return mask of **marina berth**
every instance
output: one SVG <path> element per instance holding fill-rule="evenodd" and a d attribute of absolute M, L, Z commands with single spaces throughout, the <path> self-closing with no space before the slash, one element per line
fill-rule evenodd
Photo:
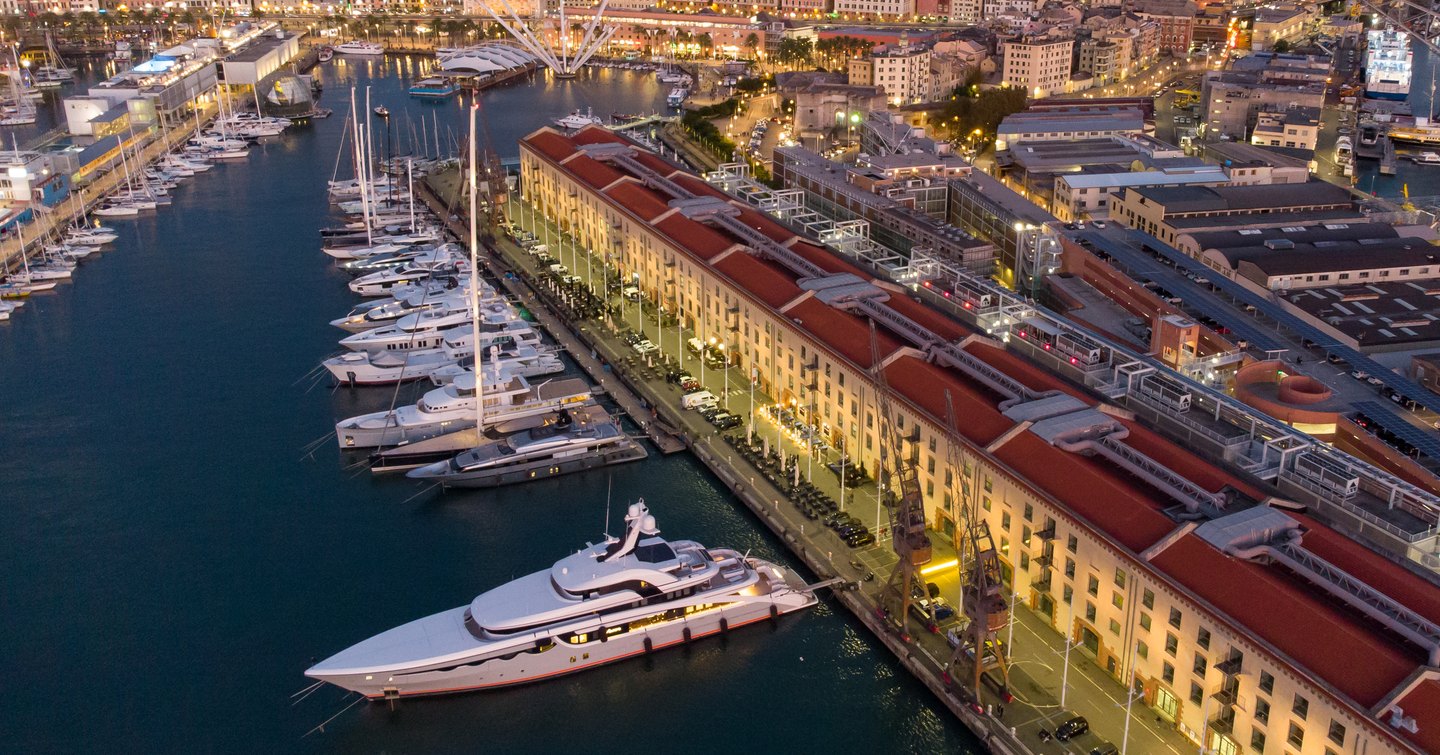
<path fill-rule="evenodd" d="M 391 295 L 391 291 L 397 286 L 427 280 L 436 277 L 454 276 L 463 273 L 469 262 L 450 259 L 443 259 L 436 262 L 423 263 L 417 262 L 410 262 L 364 275 L 351 281 L 347 286 L 356 294 L 369 297 Z"/>
<path fill-rule="evenodd" d="M 501 438 L 488 439 L 451 458 L 414 469 L 407 473 L 409 478 L 437 482 L 446 487 L 483 488 L 543 479 L 642 459 L 648 456 L 642 445 L 624 433 L 617 422 L 606 415 L 601 407 L 587 407 L 588 411 L 577 411 L 570 422 L 548 424 L 517 432 Z"/>
<path fill-rule="evenodd" d="M 643 499 L 627 508 L 624 533 L 564 557 L 551 566 L 480 594 L 471 603 L 394 628 L 353 646 L 311 667 L 305 675 L 375 699 L 443 694 L 521 684 L 591 668 L 805 609 L 818 602 L 801 578 L 790 569 L 725 548 L 709 548 L 690 540 L 665 541 Z"/>
<path fill-rule="evenodd" d="M 570 378 L 546 381 L 532 386 L 526 378 L 487 370 L 482 390 L 483 400 L 477 405 L 477 381 L 473 373 L 461 376 L 449 385 L 429 391 L 415 404 L 346 419 L 336 425 L 337 441 L 342 449 L 383 447 L 413 442 L 472 427 L 488 427 L 505 422 L 593 402 L 592 389 L 582 380 Z M 480 412 L 484 415 L 483 423 L 478 420 Z"/>
<path fill-rule="evenodd" d="M 392 324 L 361 332 L 341 339 L 340 345 L 352 351 L 403 351 L 440 347 L 453 331 L 462 330 L 469 334 L 468 338 L 455 339 L 457 344 L 474 344 L 475 328 L 471 327 L 469 307 L 456 311 L 444 312 L 429 310 L 405 315 Z M 492 345 L 517 342 L 539 344 L 539 334 L 511 308 L 502 304 L 491 304 L 481 308 L 479 328 L 482 349 Z"/>
<path fill-rule="evenodd" d="M 474 350 L 467 339 L 463 345 L 404 351 L 362 352 L 347 352 L 324 361 L 323 365 L 339 383 L 350 385 L 384 385 L 426 379 L 438 386 L 448 385 L 461 375 L 473 373 Z M 533 346 L 531 344 L 490 345 L 484 352 L 483 362 L 487 370 L 496 367 L 507 373 L 530 378 L 562 373 L 566 367 L 554 350 Z"/>

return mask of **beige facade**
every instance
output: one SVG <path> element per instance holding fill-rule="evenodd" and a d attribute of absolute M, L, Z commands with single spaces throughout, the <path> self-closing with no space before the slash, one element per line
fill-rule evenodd
<path fill-rule="evenodd" d="M 1071 57 L 1075 42 L 1074 38 L 1054 38 L 1041 37 L 1009 40 L 1002 43 L 1002 55 L 1003 61 L 1002 84 L 1023 87 L 1033 97 L 1037 99 L 1064 92 L 1070 77 Z"/>
<path fill-rule="evenodd" d="M 904 400 L 893 403 L 900 428 L 918 428 L 918 472 L 929 520 L 942 538 L 952 536 L 956 506 L 972 504 L 994 532 L 1006 576 L 1018 599 L 1050 618 L 1051 626 L 1077 643 L 1075 662 L 1093 662 L 1123 683 L 1131 679 L 1141 692 L 1135 707 L 1146 706 L 1216 753 L 1276 755 L 1395 752 L 1395 742 L 1369 715 L 1289 666 L 1280 651 L 1254 639 L 1251 631 L 1200 603 L 1175 582 L 1149 565 L 1152 556 L 1137 554 L 1069 511 L 1067 507 L 999 461 L 991 451 L 957 438 L 936 419 Z M 784 309 L 774 309 L 683 251 L 639 220 L 521 143 L 522 184 L 529 201 L 623 271 L 661 305 L 695 327 L 698 337 L 719 339 L 741 370 L 755 369 L 762 390 L 812 416 L 852 458 L 876 469 L 879 426 L 873 385 L 867 373 L 798 329 Z M 952 441 L 958 444 L 959 468 L 947 466 Z"/>
<path fill-rule="evenodd" d="M 909 16 L 915 13 L 915 0 L 835 0 L 834 9 L 836 13 L 845 14 L 853 14 L 865 16 Z"/>

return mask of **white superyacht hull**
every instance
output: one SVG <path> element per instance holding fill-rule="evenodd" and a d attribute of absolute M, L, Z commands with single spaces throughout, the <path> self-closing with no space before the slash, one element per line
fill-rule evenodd
<path fill-rule="evenodd" d="M 337 439 L 341 449 L 361 449 L 393 446 L 425 440 L 453 432 L 476 427 L 477 423 L 473 405 L 458 410 L 434 414 L 435 420 L 404 425 L 395 425 L 393 412 L 382 411 L 345 420 L 336 426 Z M 534 401 L 527 405 L 499 408 L 487 408 L 485 422 L 487 428 L 504 423 L 548 413 L 577 405 L 573 399 Z M 584 404 L 592 403 L 591 399 L 585 399 Z"/>
<path fill-rule="evenodd" d="M 548 631 L 531 633 L 495 648 L 476 639 L 472 655 L 450 653 L 443 658 L 389 670 L 365 669 L 350 673 L 312 669 L 306 675 L 361 694 L 373 700 L 446 694 L 511 686 L 544 680 L 631 658 L 725 632 L 806 608 L 817 602 L 812 594 L 796 590 L 752 596 L 726 596 L 732 602 L 663 622 L 636 627 L 611 619 L 610 630 L 625 629 L 622 633 L 607 637 L 602 621 L 595 619 Z M 455 624 L 464 627 L 466 608 L 459 607 L 392 630 L 399 638 L 412 634 L 418 624 L 431 624 L 452 632 Z M 597 636 L 587 642 L 572 644 L 556 637 L 584 632 Z M 781 569 L 793 587 L 801 584 L 797 575 Z M 385 642 L 388 632 L 366 642 Z M 758 562 L 761 569 L 780 569 L 772 564 Z"/>

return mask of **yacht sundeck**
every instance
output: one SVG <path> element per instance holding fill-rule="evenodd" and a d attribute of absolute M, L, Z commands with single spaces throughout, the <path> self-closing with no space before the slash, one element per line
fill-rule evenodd
<path fill-rule="evenodd" d="M 447 386 L 429 391 L 416 404 L 353 417 L 336 424 L 337 438 L 340 448 L 367 448 L 401 445 L 477 426 L 476 379 L 472 372 Z M 583 380 L 573 378 L 548 381 L 533 387 L 525 378 L 487 371 L 483 388 L 484 427 L 565 408 L 584 405 L 593 401 L 591 390 Z"/>
<path fill-rule="evenodd" d="M 564 557 L 552 566 L 482 593 L 470 603 L 386 631 L 336 654 L 307 670 L 305 675 L 377 699 L 443 694 L 520 684 L 583 670 L 794 612 L 814 605 L 818 600 L 793 570 L 725 548 L 709 548 L 689 540 L 665 541 L 643 500 L 628 507 L 624 534 Z"/>

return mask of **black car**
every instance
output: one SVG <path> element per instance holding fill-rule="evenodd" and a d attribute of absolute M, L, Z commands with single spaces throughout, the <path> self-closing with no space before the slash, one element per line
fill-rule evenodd
<path fill-rule="evenodd" d="M 718 416 L 712 421 L 715 426 L 721 430 L 726 430 L 735 428 L 743 424 L 743 419 L 736 415 L 726 413 Z"/>
<path fill-rule="evenodd" d="M 1114 744 L 1108 743 L 1104 743 L 1092 749 L 1090 755 L 1119 755 L 1119 750 Z"/>
<path fill-rule="evenodd" d="M 1089 727 L 1088 720 L 1081 716 L 1077 716 L 1068 720 L 1056 727 L 1054 734 L 1056 740 L 1064 742 L 1083 734 L 1089 731 Z"/>
<path fill-rule="evenodd" d="M 706 405 L 698 408 L 697 413 L 707 421 L 711 421 L 716 416 L 725 411 L 717 405 Z"/>
<path fill-rule="evenodd" d="M 852 548 L 856 548 L 873 544 L 875 541 L 874 535 L 867 531 L 861 531 L 845 538 L 844 541 L 846 545 Z"/>

